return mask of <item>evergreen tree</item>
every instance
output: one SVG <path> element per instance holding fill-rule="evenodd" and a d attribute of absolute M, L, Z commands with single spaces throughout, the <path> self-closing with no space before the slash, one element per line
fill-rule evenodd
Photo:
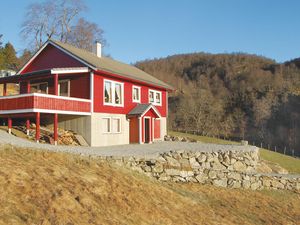
<path fill-rule="evenodd" d="M 12 44 L 8 42 L 3 49 L 4 63 L 4 69 L 17 70 L 18 66 L 18 59 L 16 55 L 16 52 Z"/>

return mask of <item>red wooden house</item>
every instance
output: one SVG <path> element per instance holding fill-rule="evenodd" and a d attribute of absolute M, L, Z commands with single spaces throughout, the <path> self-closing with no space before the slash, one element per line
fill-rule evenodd
<path fill-rule="evenodd" d="M 58 136 L 57 131 L 58 127 L 74 131 L 82 135 L 91 146 L 102 146 L 135 143 L 149 143 L 163 139 L 167 129 L 168 92 L 172 89 L 169 85 L 135 67 L 101 56 L 101 44 L 96 44 L 94 53 L 79 49 L 71 45 L 52 40 L 48 40 L 41 48 L 16 75 L 0 78 L 0 84 L 3 84 L 3 94 L 0 98 L 0 116 L 7 121 L 9 132 L 15 120 L 23 120 L 28 130 L 31 121 L 36 123 L 36 140 L 39 141 L 40 135 L 40 123 L 53 126 L 54 138 L 56 144 Z M 19 85 L 19 95 L 7 95 L 7 83 L 15 83 Z"/>

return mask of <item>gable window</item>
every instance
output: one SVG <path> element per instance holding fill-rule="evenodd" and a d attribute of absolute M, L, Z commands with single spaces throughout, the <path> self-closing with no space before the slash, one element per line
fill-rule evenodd
<path fill-rule="evenodd" d="M 150 90 L 149 91 L 149 103 L 152 103 L 154 105 L 161 105 L 162 103 L 162 93 L 160 91 Z"/>
<path fill-rule="evenodd" d="M 141 87 L 133 86 L 132 93 L 132 100 L 133 102 L 137 102 L 140 103 L 141 99 Z"/>
<path fill-rule="evenodd" d="M 123 106 L 123 94 L 124 92 L 123 83 L 107 80 L 105 80 L 104 83 L 104 105 L 121 106 Z"/>
<path fill-rule="evenodd" d="M 70 81 L 68 80 L 61 80 L 63 81 L 59 81 L 58 86 L 58 94 L 59 96 L 63 96 L 70 97 Z"/>
<path fill-rule="evenodd" d="M 103 124 L 102 123 L 103 127 L 103 133 L 121 133 L 121 119 L 119 118 L 112 117 L 102 118 Z"/>
<path fill-rule="evenodd" d="M 48 94 L 48 83 L 46 82 L 44 82 L 42 83 L 31 84 L 30 87 L 30 92 L 33 93 L 39 93 Z"/>

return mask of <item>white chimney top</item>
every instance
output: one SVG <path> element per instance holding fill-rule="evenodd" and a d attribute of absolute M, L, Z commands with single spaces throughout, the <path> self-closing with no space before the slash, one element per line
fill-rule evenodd
<path fill-rule="evenodd" d="M 94 47 L 94 53 L 97 57 L 101 58 L 102 56 L 102 46 L 100 42 L 96 41 Z"/>

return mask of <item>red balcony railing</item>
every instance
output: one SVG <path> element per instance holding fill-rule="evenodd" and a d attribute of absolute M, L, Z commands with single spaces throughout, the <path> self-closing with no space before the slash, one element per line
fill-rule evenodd
<path fill-rule="evenodd" d="M 33 93 L 31 94 L 26 94 L 7 96 L 0 97 L 0 114 L 20 113 L 35 112 L 54 113 L 82 115 L 90 114 L 91 106 L 91 100 L 78 98 L 66 97 L 37 93 Z"/>

